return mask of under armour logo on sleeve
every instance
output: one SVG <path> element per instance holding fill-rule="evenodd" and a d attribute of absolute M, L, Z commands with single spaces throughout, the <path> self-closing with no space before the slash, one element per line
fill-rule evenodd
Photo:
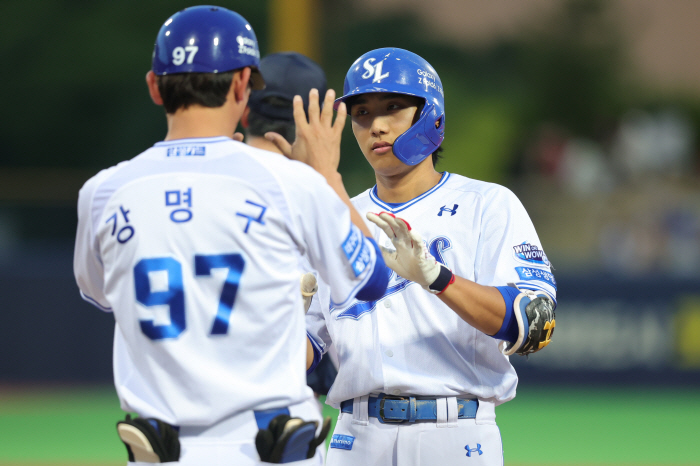
<path fill-rule="evenodd" d="M 441 207 L 439 213 L 436 215 L 441 216 L 442 216 L 443 212 L 447 212 L 451 213 L 451 216 L 455 215 L 457 211 L 458 205 L 459 204 L 454 204 L 453 208 L 451 209 L 444 206 Z"/>

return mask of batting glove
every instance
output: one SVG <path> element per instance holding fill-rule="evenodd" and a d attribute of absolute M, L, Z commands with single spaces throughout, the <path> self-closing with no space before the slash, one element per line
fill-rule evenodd
<path fill-rule="evenodd" d="M 303 298 L 305 314 L 309 310 L 313 297 L 318 290 L 317 280 L 314 274 L 309 272 L 301 276 L 300 284 L 301 292 Z"/>
<path fill-rule="evenodd" d="M 393 250 L 380 246 L 385 263 L 401 277 L 419 284 L 428 291 L 434 294 L 438 294 L 444 291 L 448 285 L 454 282 L 454 276 L 450 270 L 438 262 L 429 252 L 420 235 L 414 231 L 406 221 L 387 212 L 381 212 L 380 214 L 366 213 L 367 219 L 381 228 L 387 235 L 396 249 Z"/>

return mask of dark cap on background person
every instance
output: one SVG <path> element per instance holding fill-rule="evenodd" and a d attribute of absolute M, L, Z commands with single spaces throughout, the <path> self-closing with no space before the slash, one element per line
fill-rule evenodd
<path fill-rule="evenodd" d="M 310 58 L 295 52 L 281 52 L 265 56 L 260 62 L 260 71 L 266 83 L 265 90 L 252 91 L 248 105 L 252 111 L 268 119 L 275 120 L 293 121 L 293 110 L 292 101 L 295 95 L 301 95 L 304 101 L 304 108 L 308 113 L 308 93 L 313 88 L 318 89 L 321 101 L 327 90 L 327 83 L 326 76 L 322 68 Z"/>

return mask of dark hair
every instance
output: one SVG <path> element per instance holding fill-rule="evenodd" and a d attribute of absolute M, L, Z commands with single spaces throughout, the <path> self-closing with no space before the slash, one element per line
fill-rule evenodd
<path fill-rule="evenodd" d="M 444 150 L 442 146 L 440 146 L 431 154 L 432 158 L 432 162 L 434 167 L 436 166 L 439 160 L 443 158 L 443 155 L 441 154 Z"/>
<path fill-rule="evenodd" d="M 276 132 L 283 136 L 290 144 L 294 142 L 296 134 L 296 128 L 293 120 L 279 119 L 275 119 L 264 116 L 250 108 L 248 119 L 248 127 L 245 132 L 250 136 L 263 137 L 266 132 Z M 293 103 L 287 99 L 274 96 L 266 97 L 263 101 L 268 107 L 271 106 L 279 107 L 281 109 L 293 107 Z"/>
<path fill-rule="evenodd" d="M 236 70 L 220 73 L 184 73 L 158 76 L 158 87 L 166 112 L 171 114 L 182 108 L 186 109 L 191 105 L 199 105 L 211 108 L 221 107 L 225 102 Z"/>
<path fill-rule="evenodd" d="M 296 134 L 296 128 L 294 123 L 282 120 L 273 120 L 258 114 L 251 110 L 248 116 L 248 128 L 246 128 L 246 133 L 251 136 L 263 137 L 266 132 L 274 132 L 278 133 L 286 139 L 290 144 L 294 143 Z"/>

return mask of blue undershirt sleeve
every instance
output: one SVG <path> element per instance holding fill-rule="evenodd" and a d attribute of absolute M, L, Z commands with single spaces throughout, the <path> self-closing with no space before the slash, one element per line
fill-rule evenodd
<path fill-rule="evenodd" d="M 496 334 L 492 336 L 493 338 L 510 342 L 514 342 L 518 339 L 519 331 L 517 320 L 514 316 L 513 306 L 515 299 L 521 292 L 516 288 L 508 286 L 500 286 L 496 287 L 503 297 L 506 305 L 506 311 L 502 326 Z"/>
<path fill-rule="evenodd" d="M 366 284 L 357 292 L 356 299 L 363 301 L 373 301 L 382 297 L 386 290 L 389 280 L 391 270 L 386 266 L 380 249 L 376 242 L 371 238 L 365 236 L 365 240 L 370 242 L 376 251 L 376 259 L 373 272 Z"/>
<path fill-rule="evenodd" d="M 319 364 L 322 358 L 322 353 L 320 348 L 313 338 L 307 333 L 307 337 L 311 343 L 314 355 L 312 364 L 306 372 L 307 375 L 311 374 Z"/>

